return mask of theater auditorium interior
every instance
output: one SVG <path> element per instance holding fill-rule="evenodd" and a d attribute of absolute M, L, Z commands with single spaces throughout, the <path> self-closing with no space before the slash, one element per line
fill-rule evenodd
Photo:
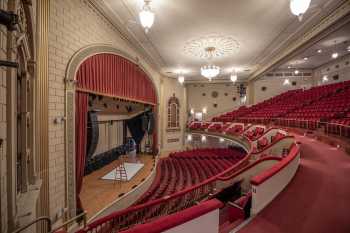
<path fill-rule="evenodd" d="M 298 233 L 350 233 L 350 0 L 61 0 L 0 0 L 0 233 Z"/>

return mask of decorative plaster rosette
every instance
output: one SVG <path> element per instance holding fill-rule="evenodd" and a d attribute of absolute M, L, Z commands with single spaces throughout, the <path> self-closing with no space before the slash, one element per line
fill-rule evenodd
<path fill-rule="evenodd" d="M 215 34 L 213 35 L 204 36 L 193 39 L 186 42 L 184 48 L 184 53 L 191 56 L 200 58 L 207 59 L 211 57 L 214 58 L 227 56 L 232 54 L 238 51 L 240 46 L 238 41 L 231 36 L 218 35 Z M 208 48 L 215 48 L 212 53 L 208 53 Z"/>

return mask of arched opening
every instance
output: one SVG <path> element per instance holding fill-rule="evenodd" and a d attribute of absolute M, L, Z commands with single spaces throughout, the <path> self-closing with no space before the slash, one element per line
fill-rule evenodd
<path fill-rule="evenodd" d="M 94 156 L 94 151 L 97 145 L 90 146 L 87 144 L 93 141 L 91 137 L 92 133 L 88 130 L 91 126 L 91 113 L 97 110 L 98 112 L 102 111 L 110 114 L 125 111 L 128 116 L 117 120 L 109 120 L 104 126 L 103 131 L 104 140 L 110 141 L 108 151 L 101 151 L 108 153 L 108 159 L 110 159 L 110 153 L 120 153 L 121 143 L 125 146 L 126 141 L 126 134 L 136 142 L 136 148 L 141 148 L 141 143 L 147 142 L 147 151 L 153 155 L 157 153 L 157 133 L 156 129 L 157 123 L 157 95 L 155 87 L 152 81 L 141 66 L 121 55 L 120 51 L 107 46 L 101 46 L 87 48 L 81 51 L 73 58 L 67 71 L 67 145 L 68 165 L 67 163 L 68 174 L 75 170 L 75 181 L 68 181 L 68 203 L 70 216 L 74 216 L 78 212 L 82 211 L 82 206 L 79 197 L 80 192 L 82 188 L 82 181 L 87 169 L 87 160 Z M 69 164 L 69 160 L 74 160 L 75 167 Z M 97 107 L 95 99 L 100 100 L 99 107 Z M 73 127 L 75 129 L 74 135 L 69 132 Z M 117 138 L 118 143 L 114 141 L 110 142 L 111 138 Z M 121 129 L 122 133 L 113 132 L 117 129 Z M 102 147 L 104 146 L 99 146 L 100 152 Z"/>

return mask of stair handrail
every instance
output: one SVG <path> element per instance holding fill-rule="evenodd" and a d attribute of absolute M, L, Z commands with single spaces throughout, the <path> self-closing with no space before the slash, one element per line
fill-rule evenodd
<path fill-rule="evenodd" d="M 21 232 L 26 229 L 33 225 L 34 224 L 35 224 L 41 221 L 46 221 L 47 223 L 47 232 L 51 232 L 52 228 L 52 223 L 50 217 L 46 216 L 41 216 L 25 225 L 14 231 L 13 232 L 13 233 L 17 233 Z"/>
<path fill-rule="evenodd" d="M 78 219 L 82 218 L 83 223 L 83 227 L 85 228 L 87 224 L 87 213 L 85 210 L 84 212 L 68 220 L 57 227 L 56 227 L 52 230 L 48 232 L 53 233 L 60 229 L 65 227 L 74 222 Z"/>

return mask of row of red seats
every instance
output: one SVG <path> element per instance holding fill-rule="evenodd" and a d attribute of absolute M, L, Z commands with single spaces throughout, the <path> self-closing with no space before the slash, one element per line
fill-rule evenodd
<path fill-rule="evenodd" d="M 251 140 L 255 140 L 262 136 L 264 134 L 265 130 L 263 127 L 255 127 L 254 129 L 246 131 L 244 135 L 250 139 Z"/>
<path fill-rule="evenodd" d="M 135 204 L 140 204 L 166 196 L 197 184 L 211 177 L 216 175 L 234 165 L 243 159 L 246 154 L 245 152 L 237 149 L 219 148 L 210 148 L 208 149 L 199 149 L 172 153 L 166 158 L 160 160 L 157 169 L 157 174 L 154 181 L 148 190 Z"/>
<path fill-rule="evenodd" d="M 347 118 L 343 115 L 350 111 L 350 81 L 346 81 L 332 84 L 314 87 L 306 90 L 299 89 L 286 92 L 264 101 L 250 107 L 242 107 L 235 111 L 232 111 L 214 118 L 213 121 L 231 122 L 236 121 L 246 123 L 259 123 L 268 124 L 275 118 L 281 118 L 286 120 L 279 120 L 282 125 L 312 129 L 315 129 L 319 127 L 319 122 L 330 122 L 347 124 Z M 213 126 L 211 130 L 216 131 L 220 130 L 220 124 L 217 126 Z M 334 130 L 328 130 L 334 132 L 341 132 L 341 130 L 337 130 L 338 127 L 334 127 Z"/>

